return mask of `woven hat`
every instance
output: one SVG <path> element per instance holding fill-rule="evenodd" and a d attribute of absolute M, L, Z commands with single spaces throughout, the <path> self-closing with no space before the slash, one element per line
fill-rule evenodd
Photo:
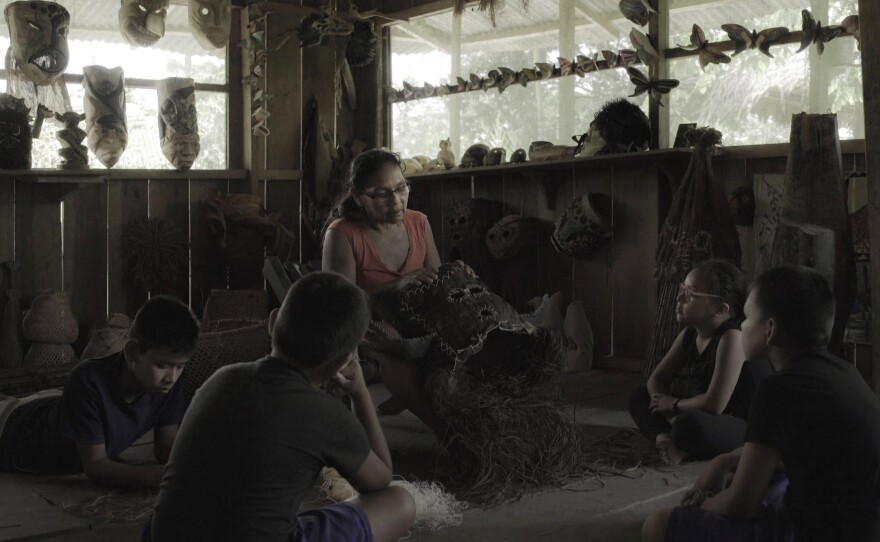
<path fill-rule="evenodd" d="M 82 359 L 92 359 L 105 357 L 122 351 L 128 336 L 128 332 L 132 321 L 126 314 L 114 313 L 107 317 L 101 318 L 92 325 L 89 341 L 82 353 Z"/>

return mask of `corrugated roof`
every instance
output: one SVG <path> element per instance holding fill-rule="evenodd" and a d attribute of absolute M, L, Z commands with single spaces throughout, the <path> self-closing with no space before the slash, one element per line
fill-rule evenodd
<path fill-rule="evenodd" d="M 528 8 L 524 9 L 520 0 L 505 0 L 496 7 L 496 24 L 494 28 L 487 13 L 481 12 L 474 7 L 468 8 L 461 18 L 461 30 L 463 53 L 469 49 L 488 52 L 519 50 L 538 50 L 558 47 L 559 2 L 555 0 L 528 0 Z M 803 0 L 746 1 L 742 0 L 669 0 L 670 12 L 670 47 L 687 42 L 693 24 L 699 24 L 711 39 L 729 39 L 720 28 L 722 24 L 733 23 L 749 26 L 776 13 L 791 30 L 801 30 L 800 12 L 804 7 Z M 628 48 L 628 32 L 636 25 L 625 18 L 618 9 L 618 2 L 611 0 L 575 0 L 576 41 L 589 49 L 599 50 L 617 42 Z M 392 30 L 394 52 L 398 54 L 426 53 L 438 49 L 449 49 L 454 15 L 448 11 L 400 24 Z M 857 0 L 843 0 L 843 9 L 853 13 L 857 13 Z"/>
<path fill-rule="evenodd" d="M 118 12 L 120 4 L 119 0 L 56 0 L 58 4 L 62 5 L 71 13 L 71 23 L 69 40 L 86 39 L 99 39 L 106 43 L 128 44 L 119 32 Z M 209 56 L 215 57 L 219 60 L 225 60 L 225 50 L 207 50 L 201 47 L 192 36 L 189 29 L 187 7 L 183 5 L 169 5 L 165 22 L 166 28 L 164 37 L 154 44 L 151 48 L 188 55 Z M 6 21 L 0 17 L 0 37 L 9 37 Z M 4 8 L 16 0 L 0 0 L 0 11 Z"/>

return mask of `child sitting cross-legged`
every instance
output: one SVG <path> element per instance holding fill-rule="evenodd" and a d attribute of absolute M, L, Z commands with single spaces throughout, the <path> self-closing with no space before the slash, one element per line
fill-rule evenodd
<path fill-rule="evenodd" d="M 405 534 L 414 522 L 415 504 L 409 493 L 401 487 L 390 487 L 392 468 L 390 453 L 364 380 L 356 353 L 371 318 L 366 294 L 342 275 L 318 271 L 304 276 L 291 287 L 281 307 L 270 314 L 271 354 L 265 359 L 222 367 L 198 391 L 186 415 L 164 476 L 151 523 L 144 530 L 143 539 L 159 542 L 234 541 L 248 542 L 391 541 Z M 361 495 L 340 503 L 299 513 L 300 505 L 323 467 L 334 467 Z M 333 378 L 350 396 L 354 414 L 321 388 Z"/>
<path fill-rule="evenodd" d="M 687 458 L 710 458 L 741 446 L 744 438 L 750 401 L 757 382 L 772 371 L 767 360 L 746 361 L 740 345 L 740 326 L 746 294 L 746 279 L 736 266 L 721 260 L 708 260 L 699 263 L 690 271 L 679 288 L 676 309 L 677 322 L 688 325 L 676 338 L 669 350 L 652 373 L 646 385 L 630 398 L 629 410 L 640 431 L 654 442 L 664 462 L 676 464 Z"/>
<path fill-rule="evenodd" d="M 748 357 L 768 357 L 777 371 L 763 380 L 754 396 L 743 447 L 713 459 L 685 497 L 686 506 L 655 512 L 642 526 L 645 541 L 756 541 L 760 540 L 865 542 L 880 540 L 880 402 L 852 364 L 830 354 L 826 349 L 834 319 L 834 297 L 826 278 L 811 268 L 785 265 L 765 272 L 753 283 L 745 307 L 745 320 L 742 325 L 742 349 Z"/>
<path fill-rule="evenodd" d="M 186 406 L 176 383 L 186 363 L 195 350 L 198 337 L 198 323 L 189 308 L 177 299 L 169 296 L 154 296 L 143 305 L 135 316 L 122 352 L 99 359 L 82 361 L 71 373 L 62 393 L 41 393 L 27 398 L 5 400 L 0 417 L 0 470 L 8 471 L 63 474 L 84 471 L 91 480 L 108 485 L 158 487 L 164 463 L 168 458 Z M 117 460 L 120 454 L 151 429 L 154 433 L 154 456 L 160 465 L 129 466 Z"/>

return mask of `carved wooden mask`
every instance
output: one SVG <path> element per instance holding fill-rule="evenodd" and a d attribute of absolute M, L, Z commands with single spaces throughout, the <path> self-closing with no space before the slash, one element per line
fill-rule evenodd
<path fill-rule="evenodd" d="M 0 169 L 31 169 L 31 154 L 32 142 L 28 120 L 28 109 L 23 100 L 4 93 L 0 93 Z"/>
<path fill-rule="evenodd" d="M 157 89 L 159 100 L 159 127 L 161 147 L 164 155 L 178 170 L 189 170 L 200 151 L 200 146 L 195 104 L 195 93 L 192 79 L 184 78 L 167 78 L 159 82 Z"/>
<path fill-rule="evenodd" d="M 568 208 L 564 210 L 556 222 L 555 229 L 551 237 L 552 244 L 558 252 L 571 257 L 581 257 L 587 255 L 605 243 L 611 235 L 606 208 L 611 208 L 607 197 L 597 193 L 592 193 L 574 199 Z"/>
<path fill-rule="evenodd" d="M 125 111 L 126 107 L 123 71 L 121 67 L 111 68 L 95 65 L 83 67 L 84 105 L 87 139 L 87 145 L 103 165 L 110 169 L 116 164 L 127 146 L 128 137 Z"/>
<path fill-rule="evenodd" d="M 164 36 L 166 11 L 170 0 L 121 0 L 121 6 L 118 13 L 120 32 L 129 43 L 136 46 L 150 46 Z"/>
<path fill-rule="evenodd" d="M 231 0 L 189 0 L 188 6 L 190 30 L 199 44 L 206 49 L 219 48 L 225 47 L 229 37 L 231 22 Z"/>
<path fill-rule="evenodd" d="M 61 5 L 51 2 L 39 0 L 13 2 L 5 8 L 4 13 L 9 29 L 11 41 L 10 51 L 16 66 L 30 81 L 40 86 L 48 86 L 60 78 L 68 64 L 69 55 L 67 39 L 70 20 L 69 12 Z"/>

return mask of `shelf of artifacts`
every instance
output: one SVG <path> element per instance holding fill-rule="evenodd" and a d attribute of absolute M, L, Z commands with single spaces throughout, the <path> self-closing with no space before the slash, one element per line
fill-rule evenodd
<path fill-rule="evenodd" d="M 410 175 L 406 177 L 414 181 L 475 176 L 498 173 L 539 173 L 543 171 L 566 169 L 574 167 L 588 167 L 592 165 L 599 165 L 630 164 L 635 161 L 651 161 L 684 160 L 689 159 L 692 153 L 691 149 L 685 148 L 673 148 L 627 153 L 623 153 L 540 161 L 534 160 L 521 163 L 505 163 L 501 165 L 469 167 L 464 168 L 457 166 L 453 169 L 428 172 Z"/>
<path fill-rule="evenodd" d="M 184 171 L 148 169 L 90 170 L 32 169 L 28 170 L 0 170 L 0 180 L 16 180 L 20 182 L 43 184 L 78 183 L 100 183 L 106 180 L 150 179 L 160 180 L 165 179 L 212 179 L 245 180 L 249 178 L 249 170 L 241 169 L 207 170 L 190 170 Z"/>

